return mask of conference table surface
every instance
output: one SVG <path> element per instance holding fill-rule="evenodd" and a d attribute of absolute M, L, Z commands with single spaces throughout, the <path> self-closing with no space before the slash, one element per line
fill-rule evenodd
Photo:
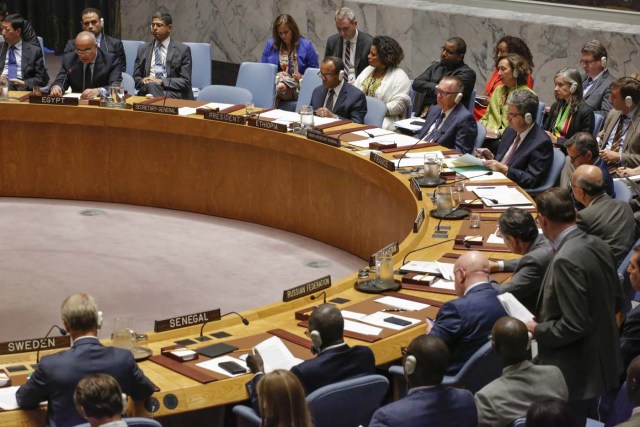
<path fill-rule="evenodd" d="M 437 242 L 432 236 L 437 220 L 430 219 L 431 201 L 423 189 L 423 200 L 418 200 L 411 190 L 408 175 L 384 169 L 349 147 L 338 148 L 312 141 L 297 135 L 281 133 L 248 126 L 206 120 L 201 116 L 178 116 L 85 106 L 58 106 L 12 102 L 0 104 L 0 196 L 96 201 L 158 207 L 205 214 L 260 224 L 303 235 L 335 246 L 362 258 L 364 268 L 372 254 L 393 242 L 399 242 L 399 251 L 393 258 L 396 270 L 409 251 Z M 131 410 L 138 416 L 162 417 L 246 400 L 248 375 L 203 384 L 153 362 L 144 360 L 139 365 L 160 390 L 153 395 L 161 405 L 152 415 L 139 403 Z M 306 297 L 292 301 L 277 303 L 242 312 L 251 324 L 245 327 L 234 317 L 226 317 L 205 327 L 207 334 L 222 330 L 232 336 L 192 346 L 197 347 L 282 329 L 304 338 L 305 328 L 299 326 L 294 312 L 318 305 Z M 402 357 L 400 349 L 425 330 L 423 323 L 372 343 L 350 338 L 345 339 L 351 345 L 368 345 L 374 353 L 377 365 L 387 364 Z M 357 276 L 355 272 L 348 277 L 335 279 L 326 291 L 328 300 L 339 296 L 350 301 L 339 307 L 344 308 L 372 297 L 353 289 Z M 201 329 L 198 325 L 160 333 L 149 332 L 149 348 L 158 356 L 162 347 L 174 344 L 175 340 L 198 337 Z M 45 409 L 0 412 L 0 426 L 44 425 Z M 453 241 L 413 254 L 409 259 L 432 260 L 453 251 Z M 0 356 L 0 366 L 35 364 L 35 353 Z M 452 299 L 450 295 L 420 291 L 402 290 L 403 294 L 440 301 Z M 444 221 L 452 238 L 460 231 L 461 221 Z M 414 222 L 422 208 L 427 217 L 418 232 L 413 232 Z M 22 372 L 11 376 L 15 385 L 24 382 L 26 375 Z M 489 257 L 512 258 L 513 254 L 486 252 Z M 176 313 L 190 314 L 190 307 L 176 307 Z M 170 400 L 177 404 L 170 410 L 165 403 Z"/>

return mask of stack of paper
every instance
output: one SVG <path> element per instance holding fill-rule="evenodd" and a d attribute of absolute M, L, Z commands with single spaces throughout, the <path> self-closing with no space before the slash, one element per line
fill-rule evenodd
<path fill-rule="evenodd" d="M 525 323 L 533 321 L 534 317 L 532 313 L 509 292 L 505 292 L 497 297 L 500 302 L 505 310 L 510 316 L 520 320 Z"/>
<path fill-rule="evenodd" d="M 400 309 L 408 311 L 419 311 L 430 306 L 427 304 L 412 301 L 401 298 L 386 296 L 373 300 L 378 303 L 390 306 L 394 308 Z"/>
<path fill-rule="evenodd" d="M 532 202 L 521 192 L 516 188 L 503 185 L 499 185 L 497 186 L 486 187 L 476 186 L 467 186 L 467 190 L 474 192 L 478 197 L 482 198 L 484 203 L 488 206 L 493 207 L 520 206 L 531 206 Z M 490 199 L 494 199 L 498 203 L 493 203 Z"/>
<path fill-rule="evenodd" d="M 428 261 L 411 261 L 399 268 L 401 273 L 412 272 L 435 275 L 439 275 L 448 280 L 453 280 L 453 272 L 454 264 L 446 263 L 441 263 L 437 261 L 430 262 Z"/>

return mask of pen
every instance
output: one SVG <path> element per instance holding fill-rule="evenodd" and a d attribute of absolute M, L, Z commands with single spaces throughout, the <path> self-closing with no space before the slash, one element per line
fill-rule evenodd
<path fill-rule="evenodd" d="M 477 189 L 495 189 L 495 187 L 477 187 Z"/>
<path fill-rule="evenodd" d="M 404 309 L 396 308 L 393 308 L 389 309 L 384 309 L 381 311 L 386 312 L 400 312 L 407 311 Z"/>

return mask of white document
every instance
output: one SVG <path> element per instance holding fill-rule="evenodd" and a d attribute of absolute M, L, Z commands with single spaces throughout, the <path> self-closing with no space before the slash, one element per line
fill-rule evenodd
<path fill-rule="evenodd" d="M 427 155 L 434 156 L 438 159 L 444 160 L 446 158 L 445 157 L 441 151 L 431 151 L 427 152 L 410 152 L 405 155 L 405 158 L 418 158 L 424 160 L 424 156 Z"/>
<path fill-rule="evenodd" d="M 408 311 L 418 311 L 429 307 L 429 304 L 419 303 L 401 298 L 386 296 L 373 300 L 378 303 L 390 306 L 394 308 L 402 309 Z"/>
<path fill-rule="evenodd" d="M 380 328 L 353 321 L 354 320 L 344 319 L 344 329 L 347 331 L 369 335 L 379 336 L 382 331 L 382 328 Z"/>
<path fill-rule="evenodd" d="M 455 284 L 453 281 L 443 280 L 438 280 L 438 281 L 434 283 L 429 287 L 434 288 L 436 288 L 450 290 L 455 291 Z"/>
<path fill-rule="evenodd" d="M 62 96 L 64 98 L 71 98 L 80 99 L 82 94 L 83 93 L 69 93 Z"/>
<path fill-rule="evenodd" d="M 385 135 L 394 134 L 394 132 L 386 129 L 376 128 L 371 128 L 373 129 L 368 129 L 365 131 L 360 131 L 352 132 L 353 135 L 356 135 L 368 138 L 372 135 L 375 137 Z"/>
<path fill-rule="evenodd" d="M 399 315 L 397 313 L 381 312 L 376 312 L 365 317 L 360 320 L 363 322 L 368 323 L 373 325 L 396 330 L 401 330 L 412 326 L 420 322 L 420 320 L 415 319 Z M 411 323 L 405 326 L 399 325 L 393 323 L 387 322 L 383 319 L 390 318 L 388 317 L 392 317 L 404 320 Z"/>
<path fill-rule="evenodd" d="M 404 135 L 397 133 L 393 133 L 391 134 L 383 135 L 368 139 L 368 142 L 377 142 L 385 144 L 396 143 L 397 147 L 406 147 L 408 148 L 419 140 L 410 136 Z"/>
<path fill-rule="evenodd" d="M 498 237 L 496 233 L 492 233 L 487 239 L 487 243 L 490 244 L 504 244 L 504 239 L 500 237 Z"/>
<path fill-rule="evenodd" d="M 454 280 L 454 264 L 444 263 L 443 263 L 436 261 L 436 263 L 440 272 L 440 273 L 444 279 L 449 280 Z"/>
<path fill-rule="evenodd" d="M 223 110 L 230 107 L 235 104 L 231 104 L 221 103 L 212 102 L 207 104 L 206 104 L 199 108 L 210 109 L 216 109 Z"/>
<path fill-rule="evenodd" d="M 497 296 L 500 302 L 505 310 L 510 316 L 518 319 L 525 323 L 532 321 L 534 317 L 532 313 L 514 297 L 510 292 L 506 292 Z"/>
<path fill-rule="evenodd" d="M 485 166 L 485 161 L 470 154 L 465 154 L 455 159 L 450 159 L 446 161 L 447 165 L 451 167 L 479 166 Z"/>
<path fill-rule="evenodd" d="M 467 172 L 467 174 L 476 174 L 473 176 L 468 180 L 471 182 L 495 181 L 500 180 L 507 180 L 508 178 L 503 174 L 499 172 L 494 172 L 490 175 L 486 175 L 486 172 Z M 463 172 L 462 175 L 466 175 Z"/>
<path fill-rule="evenodd" d="M 262 113 L 258 113 L 257 119 L 282 119 L 289 122 L 294 122 L 292 121 L 298 122 L 300 121 L 300 117 L 299 113 L 274 109 L 276 110 L 272 110 Z"/>
<path fill-rule="evenodd" d="M 408 157 L 404 157 L 401 159 L 394 159 L 393 162 L 395 164 L 396 168 L 401 167 L 411 167 L 420 166 L 420 167 L 424 166 L 424 159 L 422 158 Z"/>
<path fill-rule="evenodd" d="M 241 359 L 226 355 L 220 357 L 212 359 L 202 362 L 196 364 L 196 366 L 224 375 L 231 377 L 235 377 L 237 376 L 244 375 L 244 373 L 236 374 L 234 375 L 229 373 L 218 365 L 223 362 L 228 362 L 232 361 L 237 363 L 249 371 L 245 361 L 241 360 Z"/>
<path fill-rule="evenodd" d="M 314 116 L 314 126 L 319 126 L 341 121 L 342 119 L 338 118 L 324 117 Z M 298 117 L 297 121 L 299 121 L 299 115 L 298 113 Z"/>
<path fill-rule="evenodd" d="M 302 359 L 295 358 L 293 355 L 280 338 L 274 336 L 258 344 L 254 348 L 260 355 L 262 357 L 264 364 L 265 374 L 277 369 L 282 369 L 289 370 L 294 366 L 302 362 Z"/>
<path fill-rule="evenodd" d="M 188 107 L 180 107 L 178 110 L 178 115 L 180 116 L 184 116 L 189 115 L 196 114 L 196 108 Z"/>
<path fill-rule="evenodd" d="M 404 265 L 400 268 L 401 272 L 413 272 L 426 274 L 439 275 L 440 271 L 436 262 L 428 261 L 411 261 Z"/>
<path fill-rule="evenodd" d="M 499 185 L 495 186 L 488 186 L 484 187 L 480 186 L 467 186 L 467 190 L 474 192 L 479 197 L 483 198 L 483 202 L 489 207 L 520 206 L 527 206 L 531 205 L 531 201 L 521 192 L 516 188 L 503 185 Z M 493 203 L 488 199 L 495 199 L 498 203 Z"/>
<path fill-rule="evenodd" d="M 366 316 L 366 314 L 362 313 L 354 312 L 346 310 L 342 310 L 341 312 L 344 319 L 358 320 Z"/>
<path fill-rule="evenodd" d="M 425 120 L 418 117 L 413 117 L 407 119 L 401 120 L 394 122 L 394 126 L 397 128 L 407 129 L 417 133 L 421 129 L 425 122 Z M 419 123 L 421 124 L 412 124 L 412 122 Z"/>
<path fill-rule="evenodd" d="M 0 388 L 0 409 L 5 410 L 14 410 L 19 408 L 16 399 L 15 395 L 19 387 L 20 386 L 11 386 L 13 387 Z"/>

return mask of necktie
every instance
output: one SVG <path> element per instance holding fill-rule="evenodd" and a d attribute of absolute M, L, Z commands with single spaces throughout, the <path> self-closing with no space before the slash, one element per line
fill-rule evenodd
<path fill-rule="evenodd" d="M 84 81 L 83 90 L 85 90 L 92 87 L 92 79 L 91 64 L 87 64 L 85 65 L 84 76 Z"/>
<path fill-rule="evenodd" d="M 332 113 L 333 111 L 334 101 L 335 93 L 334 89 L 330 89 L 328 93 L 329 93 L 325 104 L 325 108 L 329 109 Z"/>
<path fill-rule="evenodd" d="M 351 54 L 351 43 L 350 41 L 346 41 L 344 67 L 345 72 L 348 76 L 351 66 L 350 60 Z"/>
<path fill-rule="evenodd" d="M 503 163 L 508 166 L 513 158 L 515 153 L 519 146 L 521 142 L 521 138 L 518 134 L 514 142 L 505 156 L 502 163 Z"/>
<path fill-rule="evenodd" d="M 593 79 L 590 77 L 589 77 L 584 81 L 583 86 L 583 90 L 585 91 L 590 87 L 593 82 Z"/>
<path fill-rule="evenodd" d="M 156 78 L 163 78 L 165 77 L 164 72 L 164 64 L 162 58 L 160 46 L 160 43 L 156 43 L 154 51 L 155 61 L 154 65 L 155 75 Z"/>
<path fill-rule="evenodd" d="M 10 45 L 9 50 L 8 72 L 7 76 L 9 79 L 13 79 L 17 78 L 17 62 L 15 54 L 15 46 L 11 46 Z"/>
<path fill-rule="evenodd" d="M 433 137 L 437 132 L 442 122 L 443 122 L 445 118 L 445 114 L 443 111 L 438 117 L 433 126 L 426 136 L 422 139 L 428 141 L 436 141 Z"/>
<path fill-rule="evenodd" d="M 619 151 L 620 149 L 620 145 L 623 134 L 624 122 L 627 117 L 626 115 L 621 115 L 618 122 L 614 136 L 613 143 L 612 141 L 611 151 Z"/>

